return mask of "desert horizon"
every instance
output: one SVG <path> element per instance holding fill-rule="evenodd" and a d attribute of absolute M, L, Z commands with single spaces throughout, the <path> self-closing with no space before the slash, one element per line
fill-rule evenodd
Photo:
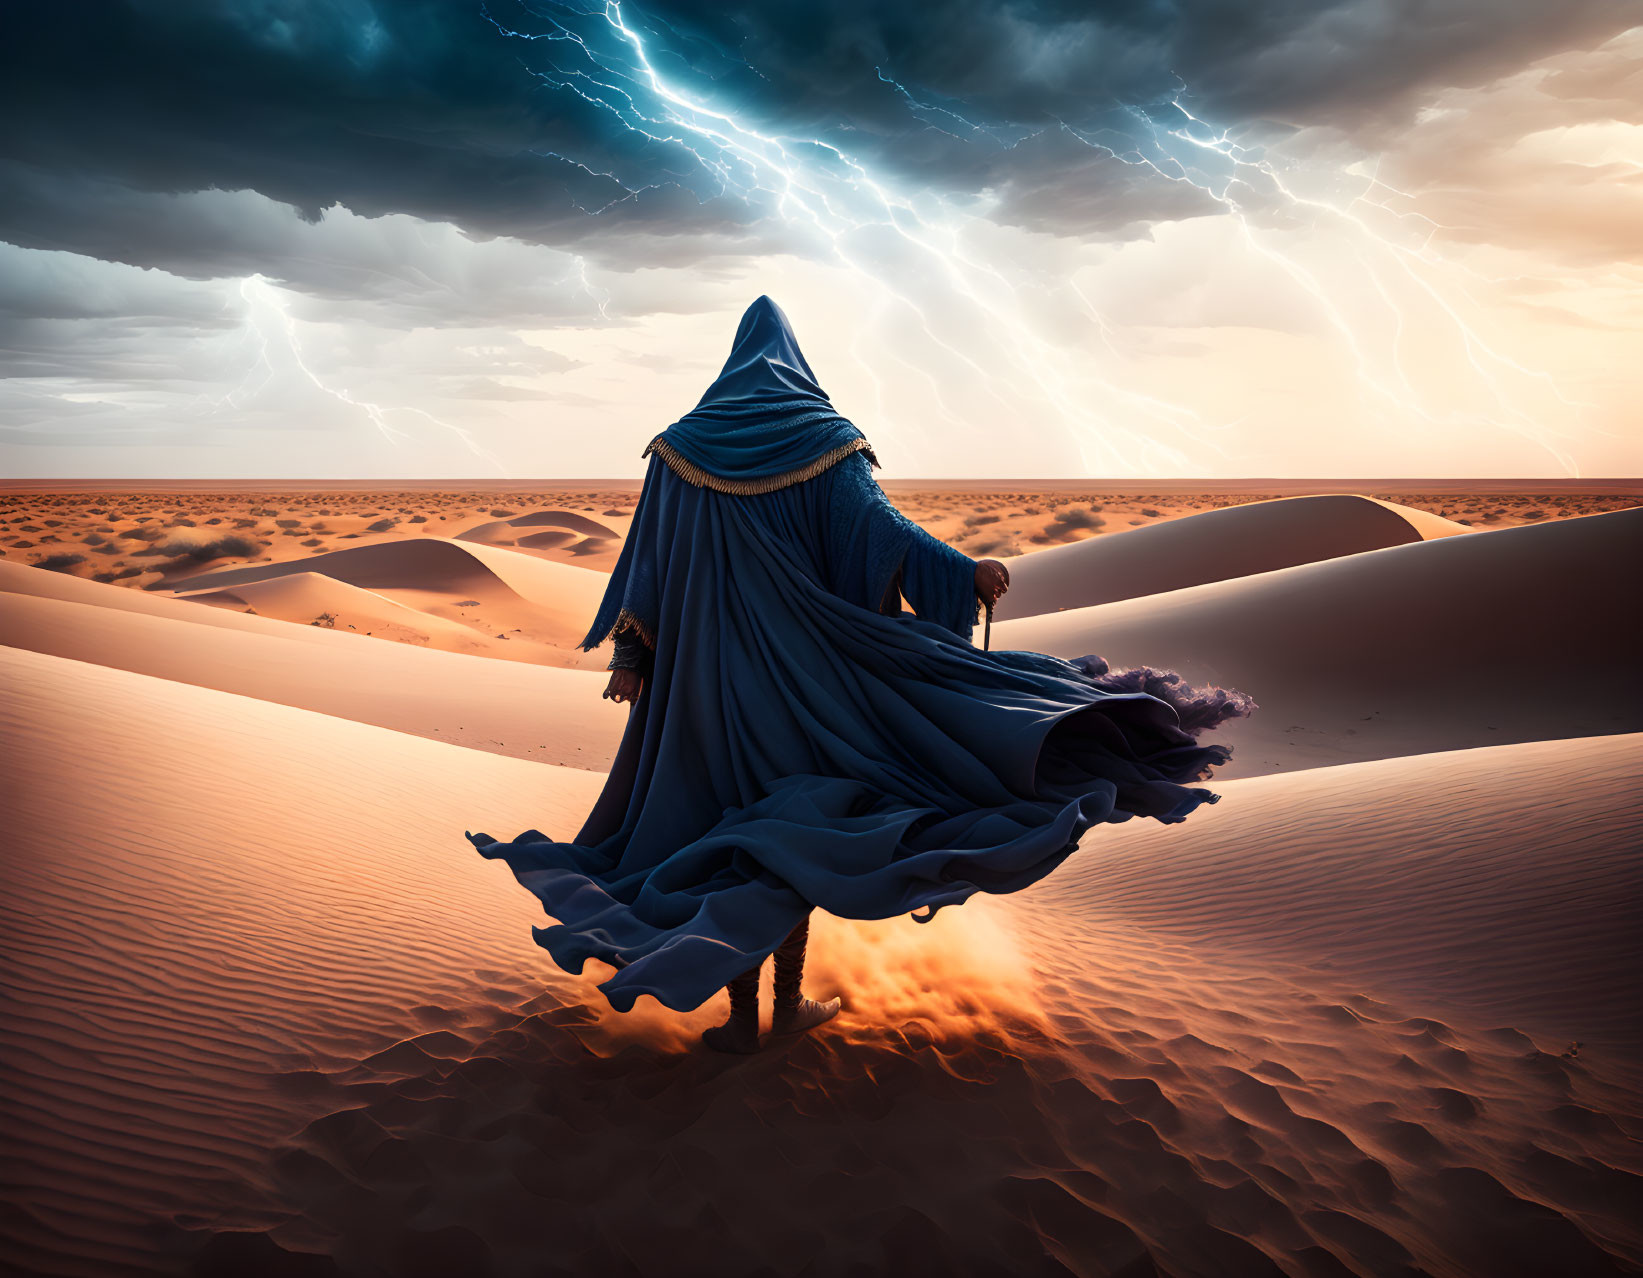
<path fill-rule="evenodd" d="M 1161 492 L 1257 492 L 1291 496 L 1295 492 L 1366 492 L 1375 496 L 1394 492 L 1547 494 L 1565 492 L 1595 495 L 1635 495 L 1643 491 L 1643 477 L 1604 477 L 1534 476 L 1512 477 L 1281 477 L 1129 479 L 1047 477 L 1009 478 L 888 476 L 879 471 L 876 476 L 884 489 L 972 490 L 977 487 L 1029 491 L 1151 494 Z M 114 477 L 92 478 L 0 478 L 0 494 L 100 492 L 287 491 L 493 491 L 580 489 L 640 490 L 642 475 L 629 476 L 514 479 L 445 477 L 421 479 L 306 479 L 263 476 L 183 479 Z"/>

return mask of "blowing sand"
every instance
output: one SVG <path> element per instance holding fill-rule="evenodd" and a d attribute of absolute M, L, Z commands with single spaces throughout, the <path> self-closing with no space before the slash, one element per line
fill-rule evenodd
<path fill-rule="evenodd" d="M 1278 563 L 1261 535 L 1193 583 L 1167 573 L 1229 544 L 1206 514 L 1143 530 L 1051 552 L 1020 575 L 1067 599 L 1109 599 L 997 624 L 993 643 L 1159 664 L 1241 687 L 1262 702 L 1217 803 L 1181 826 L 1100 826 L 1050 879 L 1012 898 L 978 898 L 925 924 L 815 920 L 809 992 L 846 999 L 837 1022 L 747 1059 L 704 1054 L 693 1040 L 723 1009 L 619 1015 L 530 944 L 536 902 L 460 839 L 464 827 L 576 831 L 597 793 L 624 716 L 597 697 L 603 674 L 314 626 L 272 600 L 304 592 L 416 626 L 432 605 L 461 572 L 490 607 L 551 607 L 534 571 L 594 573 L 519 545 L 542 532 L 603 541 L 581 527 L 508 523 L 530 511 L 497 503 L 483 538 L 402 536 L 380 562 L 317 551 L 192 586 L 211 593 L 262 592 L 272 615 L 0 563 L 0 725 L 10 746 L 1 956 L 7 971 L 0 1108 L 8 1166 L 0 1267 L 57 1274 L 778 1274 L 911 1273 L 1585 1275 L 1643 1269 L 1643 1036 L 1634 993 L 1643 923 L 1643 695 L 1632 596 L 1613 590 L 1617 564 L 1636 561 L 1643 514 L 1623 512 L 1455 534 L 1381 506 L 1391 524 L 1349 500 L 1245 517 L 1316 528 L 1305 554 Z M 1127 598 L 1101 577 L 1152 557 L 1164 593 Z"/>

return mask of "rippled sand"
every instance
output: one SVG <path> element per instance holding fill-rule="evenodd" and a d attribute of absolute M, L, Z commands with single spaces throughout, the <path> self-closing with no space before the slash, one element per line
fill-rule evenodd
<path fill-rule="evenodd" d="M 1634 1012 L 1643 886 L 1643 677 L 1632 594 L 1615 589 L 1614 567 L 1643 551 L 1643 510 L 1477 524 L 1388 495 L 1184 515 L 1016 561 L 1015 613 L 1000 610 L 992 645 L 1150 662 L 1244 688 L 1261 702 L 1214 804 L 1183 825 L 1102 825 L 1052 877 L 1014 897 L 978 898 L 930 923 L 815 920 L 810 992 L 846 1000 L 838 1021 L 750 1058 L 718 1058 L 694 1043 L 723 1007 L 617 1015 L 529 942 L 536 903 L 460 837 L 476 824 L 573 834 L 599 790 L 624 714 L 597 696 L 604 674 L 563 660 L 594 565 L 587 527 L 512 520 L 579 514 L 621 535 L 618 501 L 537 501 L 395 504 L 365 493 L 350 521 L 448 513 L 438 537 L 415 525 L 350 538 L 339 495 L 327 495 L 332 541 L 304 548 L 311 522 L 253 554 L 165 566 L 140 589 L 32 567 L 9 546 L 0 568 L 0 726 L 10 746 L 1 956 L 7 972 L 0 1118 L 10 1166 L 0 1259 L 23 1273 L 557 1273 L 1602 1274 L 1643 1267 L 1643 1034 Z M 531 635 L 465 651 L 441 600 L 459 589 Z M 308 596 L 333 611 L 429 634 L 425 642 L 302 618 Z M 213 494 L 150 514 L 211 526 Z"/>

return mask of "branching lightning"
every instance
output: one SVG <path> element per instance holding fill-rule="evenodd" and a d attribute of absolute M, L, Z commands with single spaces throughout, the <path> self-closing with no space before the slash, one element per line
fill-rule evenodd
<path fill-rule="evenodd" d="M 1370 198 L 1378 188 L 1408 200 L 1413 197 L 1381 182 L 1377 172 L 1367 175 L 1362 189 L 1342 207 L 1299 194 L 1287 183 L 1282 170 L 1261 152 L 1238 144 L 1227 130 L 1218 130 L 1194 115 L 1175 97 L 1168 106 L 1183 119 L 1171 128 L 1138 111 L 1150 127 L 1162 153 L 1174 162 L 1175 174 L 1144 156 L 1137 159 L 1109 152 L 1126 163 L 1144 163 L 1169 180 L 1190 181 L 1193 168 L 1165 149 L 1167 139 L 1206 151 L 1230 161 L 1231 175 L 1218 192 L 1206 183 L 1194 183 L 1236 218 L 1252 250 L 1274 262 L 1316 301 L 1320 311 L 1353 352 L 1364 385 L 1413 417 L 1433 423 L 1458 420 L 1456 414 L 1435 412 L 1423 402 L 1402 370 L 1396 339 L 1390 345 L 1389 358 L 1398 371 L 1402 394 L 1375 373 L 1357 333 L 1317 278 L 1299 262 L 1264 245 L 1233 191 L 1240 185 L 1254 192 L 1262 180 L 1287 206 L 1340 220 L 1358 233 L 1360 243 L 1392 266 L 1443 313 L 1462 342 L 1471 365 L 1496 404 L 1497 412 L 1486 417 L 1489 424 L 1531 440 L 1550 452 L 1571 475 L 1578 468 L 1553 434 L 1522 410 L 1499 374 L 1513 373 L 1544 383 L 1566 407 L 1585 406 L 1569 398 L 1546 372 L 1531 369 L 1494 349 L 1416 266 L 1445 268 L 1450 265 L 1432 250 L 1432 235 L 1442 228 L 1416 211 L 1393 217 L 1422 224 L 1413 247 L 1374 230 L 1352 210 L 1361 203 L 1391 213 L 1385 202 Z M 1371 286 L 1391 310 L 1400 337 L 1405 318 L 1371 259 L 1360 257 Z"/>
<path fill-rule="evenodd" d="M 644 20 L 618 0 L 580 7 L 557 0 L 518 0 L 529 32 L 480 11 L 502 37 L 523 42 L 521 63 L 548 91 L 573 96 L 653 148 L 687 160 L 668 183 L 687 187 L 701 200 L 732 199 L 789 227 L 794 248 L 860 272 L 880 293 L 879 314 L 891 303 L 938 349 L 973 375 L 977 394 L 991 396 L 1011 420 L 1032 409 L 1070 428 L 1085 468 L 1110 473 L 1180 469 L 1189 459 L 1176 440 L 1221 452 L 1211 436 L 1225 429 L 1191 409 L 1102 378 L 1089 354 L 1041 337 L 1033 310 L 1051 292 L 1066 290 L 1090 318 L 1102 347 L 1115 355 L 1114 329 L 1073 278 L 1044 282 L 1024 266 L 978 249 L 981 212 L 929 193 L 910 196 L 840 146 L 821 137 L 791 137 L 769 131 L 722 99 L 716 85 L 698 89 L 659 69 Z M 1552 432 L 1517 406 L 1514 379 L 1551 380 L 1498 350 L 1469 324 L 1433 277 L 1450 267 L 1431 247 L 1437 227 L 1416 212 L 1394 213 L 1388 204 L 1403 196 L 1371 173 L 1344 170 L 1324 175 L 1351 189 L 1341 201 L 1306 194 L 1283 163 L 1191 113 L 1184 88 L 1162 104 L 1126 107 L 1122 126 L 1057 122 L 1067 135 L 1113 159 L 1198 190 L 1235 221 L 1251 254 L 1307 296 L 1350 354 L 1362 386 L 1391 411 L 1420 422 L 1474 421 L 1533 440 L 1573 474 L 1574 463 Z M 1491 406 L 1487 412 L 1440 407 L 1424 400 L 1405 371 L 1399 349 L 1409 319 L 1393 279 L 1450 326 Z M 1390 340 L 1352 318 L 1336 293 L 1263 223 L 1263 213 L 1324 220 L 1351 236 L 1353 258 L 1365 277 L 1354 299 L 1377 298 L 1392 312 Z M 880 68 L 875 73 L 920 125 L 966 145 L 1010 149 L 1041 130 L 985 120 L 915 92 Z M 587 177 L 613 183 L 611 199 L 585 210 L 595 216 L 660 185 L 621 179 L 612 168 L 546 152 Z M 1393 218 L 1397 235 L 1381 232 L 1359 211 L 1372 209 Z"/>
<path fill-rule="evenodd" d="M 239 293 L 246 305 L 246 326 L 257 342 L 257 358 L 238 385 L 221 402 L 238 409 L 266 388 L 276 374 L 269 347 L 276 341 L 301 376 L 320 392 L 361 413 L 388 444 L 397 446 L 411 436 L 389 419 L 392 414 L 408 414 L 420 417 L 456 437 L 471 452 L 506 476 L 509 472 L 501 460 L 480 445 L 470 431 L 413 406 L 387 406 L 357 397 L 347 389 L 332 385 L 312 368 L 304 356 L 298 325 L 280 291 L 261 275 L 253 275 L 240 282 Z"/>
<path fill-rule="evenodd" d="M 529 68 L 544 84 L 582 99 L 648 142 L 683 148 L 705 178 L 699 198 L 732 197 L 781 218 L 833 260 L 862 272 L 912 313 L 929 342 L 966 367 L 1008 420 L 1027 402 L 1080 429 L 1077 441 L 1085 464 L 1109 471 L 1131 469 L 1139 453 L 1155 463 L 1182 464 L 1185 455 L 1151 430 L 1135 431 L 1106 414 L 1088 393 L 1088 368 L 1076 388 L 1065 369 L 1066 352 L 1037 334 L 1023 313 L 1021 292 L 998 268 L 975 261 L 960 245 L 966 218 L 947 208 L 927 214 L 839 147 L 821 138 L 795 138 L 769 133 L 669 82 L 652 63 L 642 33 L 629 23 L 618 0 L 610 0 L 601 9 L 581 10 L 558 4 L 527 6 L 527 11 L 547 25 L 554 52 L 572 53 L 582 65 Z M 1097 384 L 1107 399 L 1175 435 L 1198 420 L 1195 413 L 1110 384 Z M 928 295 L 932 292 L 963 306 L 982 340 L 961 348 Z M 912 264 L 901 268 L 920 285 L 886 279 L 886 240 L 911 250 Z M 605 208 L 635 196 L 638 189 L 610 175 L 621 192 Z M 504 36 L 533 39 L 490 16 L 484 15 Z M 946 109 L 918 103 L 920 112 L 960 118 Z M 1009 357 L 1002 364 L 988 357 L 1001 347 Z M 570 160 L 579 171 L 593 172 L 593 166 Z M 997 135 L 971 125 L 1003 146 Z M 585 21 L 586 32 L 566 24 Z"/>

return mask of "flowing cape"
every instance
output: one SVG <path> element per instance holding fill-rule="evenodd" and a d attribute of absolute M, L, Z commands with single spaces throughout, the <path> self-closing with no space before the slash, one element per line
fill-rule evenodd
<path fill-rule="evenodd" d="M 482 833 L 468 836 L 484 855 L 504 861 L 555 922 L 534 934 L 560 966 L 577 973 L 591 957 L 617 969 L 599 988 L 619 1011 L 647 993 L 672 1009 L 691 1010 L 772 951 L 813 907 L 847 918 L 929 917 L 977 892 L 1010 893 L 1040 880 L 1073 852 L 1090 826 L 1142 816 L 1175 823 L 1219 795 L 1190 785 L 1230 756 L 1228 746 L 1198 744 L 1197 734 L 1254 707 L 1241 693 L 1191 690 L 1165 671 L 1112 672 L 1096 657 L 1073 662 L 1031 651 L 979 651 L 968 640 L 978 614 L 972 560 L 912 524 L 886 500 L 861 449 L 849 450 L 809 476 L 766 491 L 730 492 L 704 482 L 656 450 L 590 646 L 621 616 L 651 646 L 652 667 L 630 715 L 605 788 L 582 829 L 567 843 L 531 829 L 504 843 Z"/>

